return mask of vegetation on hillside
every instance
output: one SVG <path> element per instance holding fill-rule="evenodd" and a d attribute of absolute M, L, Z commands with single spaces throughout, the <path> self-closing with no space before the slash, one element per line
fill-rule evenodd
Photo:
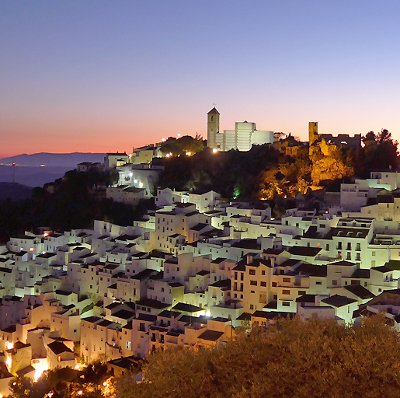
<path fill-rule="evenodd" d="M 277 145 L 265 145 L 255 146 L 248 152 L 231 151 L 214 153 L 208 149 L 204 149 L 204 141 L 199 137 L 184 136 L 178 139 L 170 138 L 163 144 L 162 150 L 176 155 L 169 158 L 159 159 L 156 161 L 166 167 L 159 180 L 160 186 L 174 188 L 178 190 L 200 191 L 211 190 L 221 193 L 223 197 L 235 199 L 256 199 L 269 200 L 271 204 L 281 202 L 281 198 L 295 198 L 297 194 L 312 196 L 312 190 L 319 186 L 336 185 L 355 176 L 364 178 L 369 176 L 370 171 L 396 169 L 398 161 L 397 154 L 398 144 L 387 130 L 383 130 L 379 133 L 369 132 L 363 139 L 363 147 L 356 150 L 351 148 L 328 145 L 323 140 L 311 146 L 302 145 L 290 136 L 280 142 L 281 148 Z M 154 206 L 153 201 L 144 201 L 134 209 L 130 206 L 108 200 L 96 189 L 115 181 L 117 171 L 105 173 L 97 172 L 80 173 L 71 170 L 62 178 L 51 184 L 47 184 L 42 188 L 34 188 L 31 199 L 19 201 L 6 200 L 0 201 L 0 242 L 38 226 L 46 226 L 56 229 L 64 230 L 75 228 L 91 227 L 94 219 L 103 219 L 121 225 L 129 225 L 148 209 Z M 285 150 L 285 145 L 296 150 Z M 186 156 L 186 151 L 191 152 L 191 156 Z"/>
<path fill-rule="evenodd" d="M 274 147 L 267 145 L 261 146 L 255 146 L 248 152 L 231 151 L 214 153 L 208 149 L 198 153 L 190 157 L 183 156 L 167 159 L 163 159 L 162 163 L 165 167 L 164 173 L 160 176 L 160 185 L 163 187 L 168 187 L 180 190 L 192 190 L 192 191 L 212 189 L 226 197 L 230 198 L 234 196 L 234 192 L 238 193 L 241 197 L 251 197 L 257 191 L 258 175 L 262 170 L 276 167 L 280 154 Z"/>
<path fill-rule="evenodd" d="M 151 355 L 143 371 L 144 383 L 134 384 L 130 375 L 120 380 L 117 390 L 117 397 L 126 398 L 159 398 L 236 397 L 272 398 L 291 397 L 301 398 L 322 397 L 358 397 L 371 398 L 380 397 L 393 398 L 399 396 L 400 386 L 400 360 L 398 354 L 400 347 L 400 336 L 395 330 L 385 324 L 380 315 L 365 320 L 361 326 L 341 326 L 335 321 L 328 321 L 313 319 L 305 322 L 298 319 L 281 321 L 275 326 L 265 329 L 255 329 L 248 335 L 242 333 L 236 341 L 228 343 L 225 347 L 213 350 L 204 350 L 172 349 Z"/>
<path fill-rule="evenodd" d="M 32 194 L 32 188 L 18 183 L 4 182 L 0 182 L 0 201 L 3 200 L 10 199 L 17 200 L 21 200 L 30 198 Z"/>
<path fill-rule="evenodd" d="M 166 154 L 170 154 L 173 156 L 185 155 L 187 153 L 191 155 L 202 151 L 205 147 L 205 143 L 201 136 L 197 135 L 194 137 L 187 135 L 185 135 L 179 138 L 169 137 L 166 141 L 162 143 L 161 148 L 162 153 L 166 155 Z"/>
<path fill-rule="evenodd" d="M 355 177 L 369 177 L 369 173 L 374 170 L 397 168 L 397 141 L 393 140 L 390 134 L 386 129 L 377 134 L 370 132 L 363 138 L 363 147 L 356 149 L 344 146 L 340 147 L 327 143 L 323 140 L 314 144 L 310 148 L 306 145 L 302 145 L 290 136 L 276 145 L 267 145 L 253 146 L 251 150 L 247 152 L 234 151 L 213 153 L 207 149 L 191 157 L 180 156 L 162 160 L 165 170 L 160 180 L 160 184 L 164 187 L 170 187 L 179 190 L 206 190 L 211 189 L 221 193 L 225 197 L 232 198 L 273 200 L 279 196 L 286 197 L 295 197 L 298 193 L 305 194 L 311 189 L 332 184 Z M 290 151 L 284 148 L 289 147 Z"/>
<path fill-rule="evenodd" d="M 46 184 L 43 188 L 34 188 L 31 199 L 20 201 L 5 200 L 0 202 L 0 241 L 5 241 L 12 237 L 38 226 L 46 226 L 56 230 L 66 230 L 74 228 L 91 228 L 95 219 L 101 219 L 121 225 L 131 225 L 133 220 L 137 219 L 149 208 L 153 207 L 153 201 L 144 201 L 134 208 L 128 205 L 110 200 L 105 198 L 105 193 L 98 189 L 114 182 L 116 177 L 115 172 L 99 172 L 93 171 L 86 173 L 80 173 L 74 170 L 66 173 L 64 177 L 50 184 Z"/>

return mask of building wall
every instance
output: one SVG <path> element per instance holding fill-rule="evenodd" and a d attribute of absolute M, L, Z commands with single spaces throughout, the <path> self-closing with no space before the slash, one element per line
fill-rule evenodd
<path fill-rule="evenodd" d="M 212 149 L 217 147 L 216 146 L 216 136 L 219 131 L 219 120 L 220 116 L 218 112 L 214 107 L 207 115 L 207 146 Z"/>

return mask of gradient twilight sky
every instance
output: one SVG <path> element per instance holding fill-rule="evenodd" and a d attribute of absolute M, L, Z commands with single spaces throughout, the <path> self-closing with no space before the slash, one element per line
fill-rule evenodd
<path fill-rule="evenodd" d="M 387 128 L 400 139 L 400 1 L 392 0 L 139 0 L 0 0 L 0 157 L 19 153 L 87 151 L 98 152 L 127 150 L 177 133 L 206 134 L 206 114 L 215 103 L 221 114 L 221 130 L 233 128 L 235 121 L 255 121 L 259 129 L 283 131 L 305 138 L 309 120 L 319 121 L 320 132 L 359 133 Z"/>

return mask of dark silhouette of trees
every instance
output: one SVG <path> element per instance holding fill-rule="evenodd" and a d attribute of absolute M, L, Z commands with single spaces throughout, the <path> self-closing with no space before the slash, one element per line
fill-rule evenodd
<path fill-rule="evenodd" d="M 144 200 L 135 207 L 114 201 L 105 198 L 105 191 L 100 190 L 112 182 L 115 177 L 114 172 L 96 172 L 80 173 L 76 171 L 71 171 L 66 173 L 64 177 L 50 184 L 46 184 L 43 188 L 34 188 L 32 192 L 32 198 L 24 201 L 14 201 L 8 200 L 0 201 L 0 241 L 6 242 L 11 236 L 21 235 L 27 230 L 31 230 L 36 227 L 45 226 L 61 231 L 76 228 L 91 228 L 95 219 L 106 220 L 121 225 L 132 225 L 133 221 L 139 218 L 149 209 L 154 208 L 154 200 Z"/>
<path fill-rule="evenodd" d="M 385 129 L 383 129 L 377 134 L 372 131 L 368 132 L 363 139 L 364 146 L 360 154 L 361 160 L 358 162 L 357 173 L 360 177 L 369 177 L 371 171 L 397 169 L 398 165 L 398 142 L 394 140 L 390 132 Z"/>
<path fill-rule="evenodd" d="M 203 141 L 202 137 L 196 134 L 196 136 L 194 137 L 187 135 L 185 135 L 179 138 L 169 137 L 166 141 L 162 143 L 161 147 L 161 151 L 165 154 L 171 153 L 173 156 L 184 155 L 187 153 L 194 154 L 203 150 L 205 146 L 204 139 Z"/>
<path fill-rule="evenodd" d="M 400 360 L 398 354 L 400 347 L 400 337 L 397 331 L 386 325 L 380 316 L 365 320 L 361 326 L 343 326 L 334 321 L 327 321 L 315 319 L 304 321 L 298 319 L 278 321 L 278 324 L 267 329 L 254 329 L 250 335 L 241 334 L 236 341 L 227 343 L 225 347 L 213 350 L 202 349 L 198 351 L 186 349 L 171 349 L 150 356 L 148 363 L 143 370 L 144 382 L 135 385 L 131 376 L 124 377 L 120 380 L 117 391 L 117 398 L 155 398 L 168 397 L 173 398 L 222 397 L 267 397 L 271 398 L 290 397 L 304 398 L 321 397 L 398 397 L 400 389 Z"/>
<path fill-rule="evenodd" d="M 234 192 L 240 192 L 238 199 L 255 198 L 257 195 L 260 174 L 264 169 L 274 167 L 277 163 L 279 157 L 279 152 L 271 145 L 254 146 L 249 152 L 241 152 L 233 150 L 226 152 L 213 153 L 208 148 L 190 157 L 183 156 L 161 160 L 161 163 L 166 167 L 160 178 L 160 186 L 174 188 L 178 190 L 182 190 L 186 189 L 194 191 L 203 190 L 214 190 L 220 193 L 225 197 L 232 198 Z"/>

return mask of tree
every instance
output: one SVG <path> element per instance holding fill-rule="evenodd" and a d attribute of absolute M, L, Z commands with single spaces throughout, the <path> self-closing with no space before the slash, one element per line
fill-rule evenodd
<path fill-rule="evenodd" d="M 170 153 L 175 156 L 188 153 L 193 154 L 200 152 L 204 149 L 205 146 L 202 137 L 197 134 L 193 137 L 188 135 L 185 135 L 179 138 L 169 137 L 166 141 L 162 143 L 161 147 L 161 151 L 165 154 Z"/>
<path fill-rule="evenodd" d="M 372 131 L 368 132 L 363 139 L 364 146 L 361 153 L 362 160 L 359 166 L 358 175 L 361 177 L 369 177 L 371 171 L 382 170 L 397 169 L 398 163 L 398 142 L 392 138 L 391 133 L 386 129 L 382 129 L 377 135 Z"/>
<path fill-rule="evenodd" d="M 380 316 L 365 320 L 360 326 L 344 326 L 332 321 L 314 319 L 303 321 L 299 319 L 278 321 L 276 325 L 268 328 L 255 328 L 249 335 L 242 333 L 236 341 L 227 343 L 225 347 L 213 350 L 199 350 L 175 349 L 152 355 L 143 371 L 144 383 L 135 384 L 131 376 L 124 377 L 118 382 L 117 397 L 131 398 L 162 397 L 211 397 L 215 398 L 230 397 L 295 397 L 299 398 L 320 397 L 398 397 L 400 389 L 400 360 L 398 354 L 400 347 L 400 336 L 392 327 L 388 327 Z"/>

